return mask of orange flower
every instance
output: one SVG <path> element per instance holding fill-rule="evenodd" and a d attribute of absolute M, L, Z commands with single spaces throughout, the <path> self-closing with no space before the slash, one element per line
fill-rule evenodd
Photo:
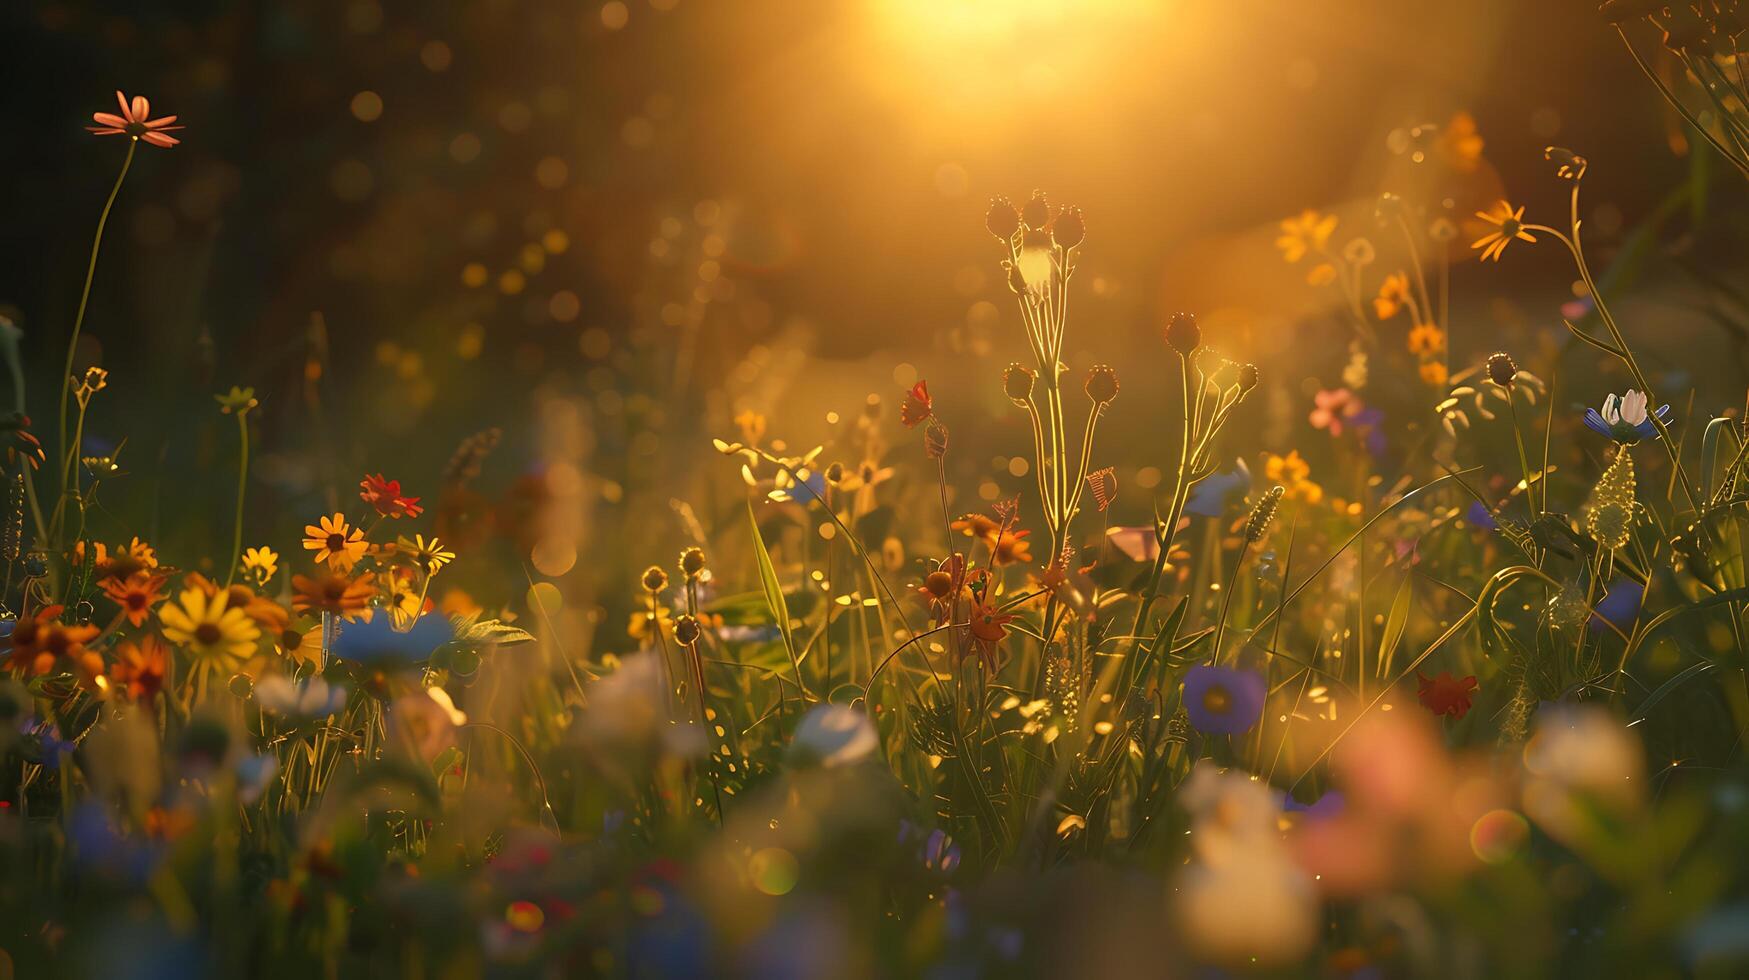
<path fill-rule="evenodd" d="M 116 661 L 110 666 L 110 679 L 113 689 L 134 701 L 149 701 L 162 688 L 169 653 L 162 641 L 154 634 L 147 634 L 136 641 L 129 641 L 119 644 L 115 651 Z"/>
<path fill-rule="evenodd" d="M 1478 169 L 1482 158 L 1484 141 L 1480 134 L 1474 117 L 1468 111 L 1458 111 L 1444 128 L 1438 142 L 1438 149 L 1449 165 L 1459 173 L 1472 173 Z"/>
<path fill-rule="evenodd" d="M 1524 207 L 1513 208 L 1508 201 L 1500 200 L 1489 212 L 1476 212 L 1476 217 L 1494 226 L 1496 230 L 1491 231 L 1472 243 L 1472 248 L 1483 249 L 1481 259 L 1498 261 L 1508 244 L 1515 239 L 1534 243 L 1536 238 L 1526 231 L 1523 221 Z"/>
<path fill-rule="evenodd" d="M 104 112 L 94 113 L 92 117 L 97 126 L 87 127 L 88 131 L 98 135 L 125 135 L 136 140 L 143 140 L 155 146 L 168 149 L 181 142 L 167 133 L 185 128 L 172 125 L 178 117 L 173 115 L 150 120 L 150 103 L 145 97 L 135 96 L 131 101 L 118 89 L 116 96 L 121 111 L 120 115 Z"/>
<path fill-rule="evenodd" d="M 1387 276 L 1380 286 L 1377 295 L 1373 301 L 1376 315 L 1381 320 L 1386 320 L 1395 316 L 1409 298 L 1409 280 L 1405 272 L 1397 272 Z"/>
<path fill-rule="evenodd" d="M 293 577 L 294 598 L 293 607 L 298 612 L 316 612 L 337 615 L 349 620 L 363 619 L 375 590 L 366 577 L 352 578 L 343 574 L 329 573 L 317 578 L 299 575 Z"/>
<path fill-rule="evenodd" d="M 1439 387 L 1445 385 L 1449 378 L 1449 371 L 1443 362 L 1436 360 L 1423 360 L 1419 366 L 1419 373 L 1422 381 L 1432 387 Z"/>
<path fill-rule="evenodd" d="M 331 569 L 338 571 L 347 571 L 363 556 L 368 547 L 361 530 L 349 526 L 343 514 L 337 512 L 330 517 L 321 517 L 319 525 L 307 525 L 303 545 L 305 549 L 316 553 L 314 559 L 318 564 L 326 562 Z"/>
<path fill-rule="evenodd" d="M 1446 342 L 1445 331 L 1435 324 L 1425 323 L 1414 326 L 1409 332 L 1407 338 L 1407 345 L 1410 352 L 1424 357 L 1436 355 L 1444 351 Z"/>
<path fill-rule="evenodd" d="M 95 625 L 65 625 L 56 619 L 63 610 L 62 605 L 44 607 L 34 617 L 18 619 L 10 637 L 12 646 L 8 666 L 19 674 L 28 673 L 34 676 L 48 673 L 54 669 L 59 659 L 66 658 L 77 665 L 85 653 L 84 643 L 96 637 L 100 631 Z"/>
<path fill-rule="evenodd" d="M 154 576 L 142 570 L 133 574 L 124 581 L 112 577 L 104 580 L 103 588 L 108 597 L 119 606 L 131 625 L 138 627 L 150 616 L 152 607 L 165 597 L 160 590 L 166 581 L 165 575 Z"/>
<path fill-rule="evenodd" d="M 418 503 L 420 497 L 405 497 L 401 495 L 401 485 L 399 481 L 387 480 L 380 474 L 366 476 L 361 483 L 360 498 L 375 509 L 379 515 L 390 518 L 417 517 L 424 510 Z"/>
<path fill-rule="evenodd" d="M 996 604 L 977 600 L 973 605 L 968 626 L 973 640 L 972 649 L 987 666 L 994 670 L 1001 642 L 1007 635 L 1007 624 L 1015 618 L 1013 614 L 1003 613 Z"/>

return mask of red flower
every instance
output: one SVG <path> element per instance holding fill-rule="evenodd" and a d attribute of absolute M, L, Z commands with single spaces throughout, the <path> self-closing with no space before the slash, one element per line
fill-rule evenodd
<path fill-rule="evenodd" d="M 926 388 L 926 381 L 920 380 L 909 391 L 901 408 L 901 421 L 908 428 L 914 428 L 933 416 L 932 400 Z"/>
<path fill-rule="evenodd" d="M 100 125 L 86 128 L 91 132 L 100 135 L 125 135 L 145 141 L 155 146 L 167 148 L 177 145 L 180 141 L 167 133 L 171 131 L 180 130 L 185 127 L 169 125 L 179 117 L 173 115 L 150 120 L 150 103 L 145 97 L 135 96 L 131 101 L 121 92 L 117 90 L 116 95 L 121 111 L 120 115 L 103 112 L 93 113 L 93 120 Z"/>
<path fill-rule="evenodd" d="M 1420 704 L 1436 715 L 1447 715 L 1460 720 L 1470 710 L 1474 692 L 1477 686 L 1477 679 L 1473 675 L 1455 680 L 1449 672 L 1443 672 L 1431 679 L 1418 673 Z"/>
<path fill-rule="evenodd" d="M 385 480 L 381 474 L 368 475 L 361 483 L 361 499 L 372 506 L 381 516 L 391 518 L 419 516 L 423 509 L 418 503 L 420 497 L 402 497 L 400 481 Z"/>

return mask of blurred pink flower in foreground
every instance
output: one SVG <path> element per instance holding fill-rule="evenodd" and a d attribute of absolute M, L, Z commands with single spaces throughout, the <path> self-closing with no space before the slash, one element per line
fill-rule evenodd
<path fill-rule="evenodd" d="M 174 115 L 149 120 L 150 104 L 146 97 L 136 96 L 130 101 L 119 89 L 115 94 L 121 110 L 121 115 L 104 112 L 93 113 L 93 120 L 100 125 L 86 128 L 96 135 L 124 135 L 145 141 L 155 146 L 167 148 L 177 145 L 180 141 L 167 133 L 185 128 L 171 125 L 178 117 Z"/>

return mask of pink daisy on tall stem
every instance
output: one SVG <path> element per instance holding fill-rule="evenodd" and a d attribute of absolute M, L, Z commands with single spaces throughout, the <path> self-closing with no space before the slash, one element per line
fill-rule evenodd
<path fill-rule="evenodd" d="M 131 101 L 118 89 L 116 96 L 122 114 L 99 112 L 93 114 L 93 120 L 99 125 L 86 128 L 96 135 L 125 135 L 137 140 L 143 140 L 155 146 L 168 148 L 176 145 L 181 141 L 167 134 L 184 127 L 171 125 L 179 117 L 172 115 L 150 120 L 150 103 L 145 97 L 136 95 Z"/>

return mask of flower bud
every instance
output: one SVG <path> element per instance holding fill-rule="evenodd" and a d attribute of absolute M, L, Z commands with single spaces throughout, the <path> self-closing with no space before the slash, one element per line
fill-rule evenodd
<path fill-rule="evenodd" d="M 1023 404 L 1031 397 L 1037 375 L 1028 368 L 1016 362 L 1010 364 L 1003 373 L 1004 390 L 1008 397 L 1016 403 Z"/>
<path fill-rule="evenodd" d="M 1069 207 L 1059 213 L 1053 226 L 1052 234 L 1055 244 L 1065 250 L 1074 248 L 1083 242 L 1085 231 L 1083 216 L 1079 208 Z"/>
<path fill-rule="evenodd" d="M 1019 229 L 1020 216 L 1012 204 L 1006 197 L 998 196 L 993 198 L 986 215 L 986 227 L 993 236 L 1004 242 L 1010 241 Z"/>
<path fill-rule="evenodd" d="M 653 594 L 662 592 L 668 586 L 668 576 L 659 566 L 651 566 L 642 574 L 641 583 L 644 589 Z"/>
<path fill-rule="evenodd" d="M 1578 182 L 1584 175 L 1588 165 L 1586 158 L 1565 147 L 1549 146 L 1544 149 L 1544 159 L 1556 165 L 1557 178 Z"/>
<path fill-rule="evenodd" d="M 1174 350 L 1186 356 L 1191 354 L 1202 344 L 1201 332 L 1194 314 L 1180 311 L 1172 316 L 1167 327 L 1165 335 L 1168 345 Z"/>
<path fill-rule="evenodd" d="M 1486 364 L 1487 376 L 1493 383 L 1502 387 L 1511 387 L 1518 373 L 1518 368 L 1512 357 L 1504 352 L 1496 352 L 1488 357 Z"/>
<path fill-rule="evenodd" d="M 673 627 L 676 640 L 683 645 L 689 646 L 698 641 L 701 631 L 700 624 L 696 618 L 690 615 L 682 614 L 675 619 Z"/>
<path fill-rule="evenodd" d="M 1240 365 L 1238 372 L 1238 385 L 1241 396 L 1256 387 L 1259 381 L 1259 371 L 1255 364 L 1247 363 Z"/>
<path fill-rule="evenodd" d="M 689 547 L 681 553 L 679 564 L 684 575 L 689 579 L 695 578 L 704 570 L 706 562 L 704 551 L 697 547 Z"/>
<path fill-rule="evenodd" d="M 1043 230 L 1050 220 L 1050 210 L 1044 192 L 1036 189 L 1029 200 L 1022 208 L 1021 215 L 1023 221 L 1029 230 L 1038 231 Z"/>
<path fill-rule="evenodd" d="M 946 599 L 953 592 L 954 579 L 952 574 L 945 570 L 936 570 L 928 575 L 925 580 L 924 586 L 931 597 L 940 600 Z"/>
<path fill-rule="evenodd" d="M 1084 383 L 1084 390 L 1088 397 L 1097 404 L 1103 405 L 1112 401 L 1118 395 L 1119 385 L 1114 369 L 1106 365 L 1098 365 L 1090 369 Z"/>

